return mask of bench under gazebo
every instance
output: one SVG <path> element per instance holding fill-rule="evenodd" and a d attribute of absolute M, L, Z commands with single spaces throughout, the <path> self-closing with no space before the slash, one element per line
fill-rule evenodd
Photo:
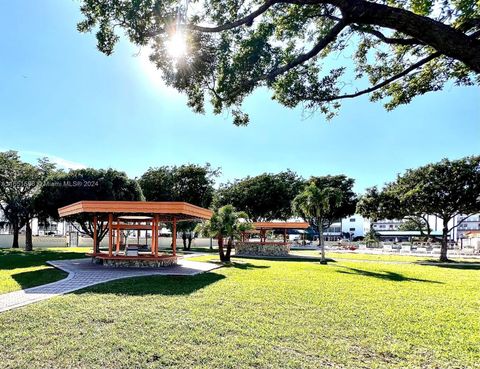
<path fill-rule="evenodd" d="M 136 201 L 81 201 L 63 207 L 58 210 L 60 217 L 68 217 L 79 215 L 90 217 L 93 223 L 93 252 L 87 254 L 100 263 L 113 266 L 133 266 L 137 267 L 148 266 L 152 267 L 173 265 L 177 263 L 176 246 L 176 230 L 178 222 L 186 221 L 209 220 L 213 211 L 184 202 L 158 202 Z M 143 252 L 138 249 L 138 244 L 131 247 L 121 244 L 121 232 L 126 231 L 136 230 L 137 234 L 141 231 L 151 231 L 151 249 Z M 159 252 L 159 224 L 172 223 L 172 254 Z M 108 231 L 105 237 L 108 237 L 108 252 L 103 252 L 96 248 L 98 233 L 97 224 L 100 220 L 108 223 Z M 120 250 L 123 245 L 125 250 Z"/>

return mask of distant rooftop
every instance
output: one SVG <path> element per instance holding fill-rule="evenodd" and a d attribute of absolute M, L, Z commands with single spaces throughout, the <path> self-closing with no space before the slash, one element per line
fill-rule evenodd
<path fill-rule="evenodd" d="M 376 231 L 379 235 L 384 236 L 422 236 L 422 232 L 418 231 Z M 442 236 L 442 232 L 440 231 L 431 231 L 430 235 L 433 236 Z M 424 231 L 423 236 L 426 235 L 426 231 L 425 233 Z"/>

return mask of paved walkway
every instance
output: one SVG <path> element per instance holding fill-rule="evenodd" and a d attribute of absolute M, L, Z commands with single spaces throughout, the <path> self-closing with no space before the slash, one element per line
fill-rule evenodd
<path fill-rule="evenodd" d="M 52 261 L 47 263 L 68 273 L 67 278 L 48 284 L 4 294 L 0 294 L 0 312 L 5 311 L 60 295 L 68 293 L 98 284 L 114 280 L 132 277 L 156 275 L 160 275 L 191 276 L 212 270 L 221 267 L 216 264 L 191 261 L 182 259 L 178 260 L 178 265 L 170 267 L 160 268 L 112 268 L 92 263 L 90 258 L 73 260 Z"/>

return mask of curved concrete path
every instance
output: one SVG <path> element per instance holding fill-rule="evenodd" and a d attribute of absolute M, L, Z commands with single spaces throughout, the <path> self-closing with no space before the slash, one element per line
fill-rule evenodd
<path fill-rule="evenodd" d="M 102 283 L 110 281 L 132 277 L 156 275 L 174 276 L 192 276 L 200 273 L 207 272 L 220 267 L 220 265 L 209 263 L 191 261 L 183 259 L 179 260 L 176 266 L 161 268 L 119 268 L 105 267 L 91 262 L 91 259 L 78 259 L 74 260 L 49 261 L 47 263 L 70 274 L 66 278 L 59 281 L 35 287 L 25 289 L 4 294 L 0 294 L 0 312 L 9 310 L 56 296 L 64 294 Z"/>

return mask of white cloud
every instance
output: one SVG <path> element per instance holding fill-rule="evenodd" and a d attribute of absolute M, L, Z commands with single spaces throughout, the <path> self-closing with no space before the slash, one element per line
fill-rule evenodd
<path fill-rule="evenodd" d="M 46 153 L 34 151 L 24 150 L 17 150 L 22 159 L 28 162 L 35 163 L 40 158 L 47 157 L 52 163 L 56 164 L 59 168 L 64 169 L 82 169 L 87 167 L 85 164 L 68 160 L 57 156 Z M 8 151 L 2 148 L 0 151 Z"/>
<path fill-rule="evenodd" d="M 54 163 L 58 166 L 65 169 L 82 169 L 87 167 L 85 164 L 67 160 L 63 158 L 46 154 L 48 155 L 43 155 L 47 157 Z"/>

